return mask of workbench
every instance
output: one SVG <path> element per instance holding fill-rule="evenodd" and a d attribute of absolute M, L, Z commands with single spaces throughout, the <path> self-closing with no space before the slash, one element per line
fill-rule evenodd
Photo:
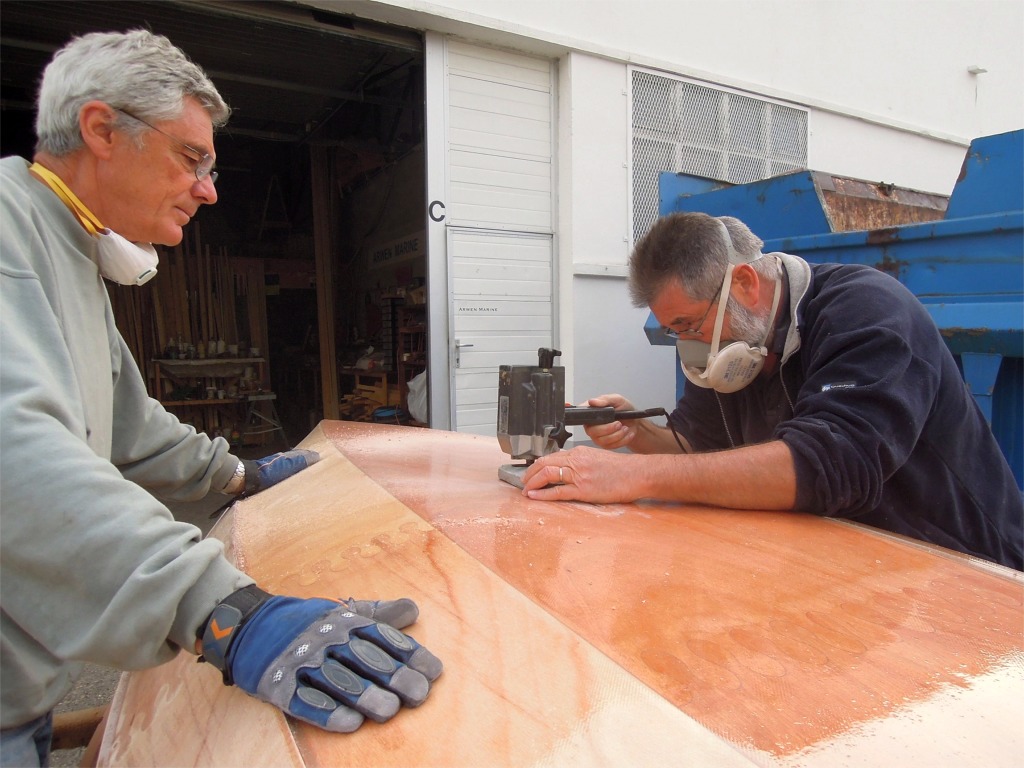
<path fill-rule="evenodd" d="M 322 460 L 308 470 L 231 508 L 210 534 L 227 542 L 228 554 L 272 593 L 415 599 L 422 614 L 407 631 L 443 660 L 445 668 L 424 705 L 342 737 L 286 718 L 278 710 L 220 682 L 219 672 L 186 653 L 161 668 L 123 675 L 96 747 L 100 765 L 391 766 L 634 766 L 1011 765 L 1024 753 L 1021 707 L 1024 700 L 1024 582 L 1020 573 L 859 525 L 793 513 L 739 511 L 654 502 L 603 505 L 531 501 L 497 479 L 498 466 L 508 461 L 493 438 L 414 428 L 345 422 L 322 422 L 300 445 L 320 451 Z"/>

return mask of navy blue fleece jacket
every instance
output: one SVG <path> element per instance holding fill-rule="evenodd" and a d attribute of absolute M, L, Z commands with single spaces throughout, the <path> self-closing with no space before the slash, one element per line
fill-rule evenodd
<path fill-rule="evenodd" d="M 791 299 L 776 328 L 786 333 L 781 365 L 735 394 L 720 394 L 688 384 L 671 418 L 672 425 L 689 440 L 695 451 L 707 451 L 780 439 L 793 451 L 797 483 L 796 510 L 826 516 L 845 518 L 988 559 L 1019 570 L 1024 569 L 1024 510 L 1021 493 L 984 417 L 966 387 L 953 358 L 925 307 L 896 279 L 870 267 L 857 265 L 810 265 L 797 257 L 780 253 L 786 270 Z"/>

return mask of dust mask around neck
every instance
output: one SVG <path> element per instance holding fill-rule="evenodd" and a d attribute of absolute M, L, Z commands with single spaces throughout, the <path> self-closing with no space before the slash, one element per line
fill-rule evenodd
<path fill-rule="evenodd" d="M 97 239 L 97 253 L 96 260 L 101 276 L 122 285 L 142 285 L 156 275 L 159 259 L 154 245 L 147 243 L 134 243 L 103 226 L 98 219 L 74 194 L 57 175 L 35 162 L 29 169 L 33 173 L 55 192 L 88 232 Z"/>

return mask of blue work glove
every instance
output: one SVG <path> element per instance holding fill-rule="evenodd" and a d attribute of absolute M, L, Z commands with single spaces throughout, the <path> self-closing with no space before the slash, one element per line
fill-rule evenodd
<path fill-rule="evenodd" d="M 416 620 L 419 611 L 413 601 L 335 601 L 321 598 L 303 599 L 270 595 L 253 585 L 234 592 L 217 606 L 203 631 L 201 660 L 220 668 L 226 685 L 234 684 L 257 698 L 271 703 L 293 717 L 334 732 L 353 732 L 368 718 L 382 723 L 396 714 L 402 704 L 415 708 L 425 700 L 432 682 L 441 674 L 442 664 L 431 652 L 397 629 Z M 395 625 L 381 622 L 389 618 Z"/>
<path fill-rule="evenodd" d="M 256 460 L 242 460 L 245 471 L 245 494 L 250 495 L 266 489 L 316 463 L 320 459 L 319 452 L 302 449 L 295 449 L 285 452 L 281 452 Z"/>

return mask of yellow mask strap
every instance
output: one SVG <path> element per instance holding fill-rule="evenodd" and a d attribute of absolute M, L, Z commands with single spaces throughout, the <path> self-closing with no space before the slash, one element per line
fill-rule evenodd
<path fill-rule="evenodd" d="M 84 228 L 92 235 L 97 235 L 106 229 L 98 219 L 79 199 L 56 174 L 38 163 L 33 163 L 29 170 L 52 189 L 78 219 Z"/>

